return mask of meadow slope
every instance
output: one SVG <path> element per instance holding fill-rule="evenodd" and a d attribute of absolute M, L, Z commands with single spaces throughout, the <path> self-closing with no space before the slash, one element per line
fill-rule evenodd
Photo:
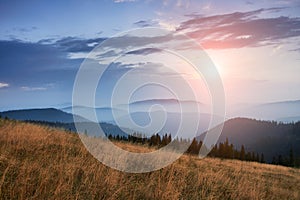
<path fill-rule="evenodd" d="M 199 159 L 193 156 L 185 155 L 168 167 L 154 172 L 141 174 L 133 174 L 120 172 L 105 166 L 92 157 L 86 150 L 77 135 L 53 128 L 26 123 L 0 119 L 0 199 L 300 199 L 300 170 L 286 167 L 233 160 L 224 160 L 212 158 Z M 135 146 L 131 144 L 119 142 L 118 145 L 127 149 L 135 151 L 148 151 L 147 146 Z"/>

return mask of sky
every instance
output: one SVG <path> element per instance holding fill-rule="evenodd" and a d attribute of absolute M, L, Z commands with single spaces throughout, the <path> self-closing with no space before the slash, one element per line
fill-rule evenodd
<path fill-rule="evenodd" d="M 90 51 L 99 44 L 109 38 L 122 32 L 138 28 L 159 27 L 175 33 L 185 34 L 201 46 L 216 66 L 223 82 L 228 107 L 243 104 L 258 104 L 283 101 L 300 100 L 300 2 L 291 0 L 238 1 L 179 1 L 130 0 L 76 1 L 28 1 L 0 0 L 0 110 L 41 107 L 62 107 L 72 104 L 72 94 L 75 78 L 80 66 Z M 109 98 L 113 85 L 128 69 L 136 68 L 136 65 L 122 61 L 112 63 L 110 70 L 102 80 L 105 95 L 101 98 Z M 127 54 L 130 61 L 132 55 L 147 55 L 155 53 L 150 48 L 145 50 L 149 52 L 132 52 Z M 150 73 L 145 67 L 141 67 L 136 75 L 144 76 Z M 114 51 L 107 51 L 103 56 L 109 58 Z M 156 98 L 142 93 L 139 98 Z M 143 59 L 143 65 L 149 65 L 151 58 L 147 62 Z M 153 62 L 152 66 L 158 67 L 161 63 Z M 158 91 L 158 96 L 169 97 Z M 151 73 L 163 73 L 159 70 Z"/>

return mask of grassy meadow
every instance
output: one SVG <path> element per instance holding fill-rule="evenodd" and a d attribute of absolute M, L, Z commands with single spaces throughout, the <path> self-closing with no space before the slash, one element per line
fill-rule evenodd
<path fill-rule="evenodd" d="M 234 160 L 207 158 L 201 160 L 194 156 L 184 155 L 174 163 L 160 170 L 148 173 L 138 174 L 125 173 L 109 168 L 102 164 L 87 152 L 77 135 L 65 131 L 43 126 L 9 120 L 0 119 L 0 199 L 269 199 L 300 199 L 300 169 Z M 136 152 L 145 152 L 153 150 L 146 146 L 129 144 L 124 142 L 118 142 L 117 145 L 125 149 Z"/>

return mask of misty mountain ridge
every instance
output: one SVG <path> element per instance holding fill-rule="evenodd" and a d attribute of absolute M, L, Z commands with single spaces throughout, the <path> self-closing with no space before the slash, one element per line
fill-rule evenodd
<path fill-rule="evenodd" d="M 300 121 L 300 100 L 296 100 L 294 101 L 287 101 L 275 102 L 260 104 L 254 105 L 240 106 L 240 108 L 234 111 L 229 110 L 229 114 L 230 118 L 238 117 L 253 118 L 263 120 L 270 120 L 286 122 L 295 122 Z"/>
<path fill-rule="evenodd" d="M 29 109 L 15 110 L 0 112 L 1 117 L 7 117 L 12 119 L 26 121 L 26 120 L 39 121 L 56 122 L 69 123 L 73 122 L 73 115 L 69 113 L 64 112 L 61 110 L 53 108 L 36 108 L 32 109 Z M 87 122 L 88 120 L 80 116 L 76 116 L 79 120 L 83 122 Z"/>

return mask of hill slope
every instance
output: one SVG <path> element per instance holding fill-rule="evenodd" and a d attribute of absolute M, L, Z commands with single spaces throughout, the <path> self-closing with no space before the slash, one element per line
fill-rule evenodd
<path fill-rule="evenodd" d="M 185 155 L 168 167 L 154 172 L 141 174 L 130 174 L 117 171 L 103 165 L 93 158 L 84 148 L 77 135 L 68 133 L 51 128 L 31 124 L 0 119 L 0 199 L 103 199 L 300 199 L 300 170 L 278 166 L 231 160 L 224 160 L 207 158 L 200 160 L 195 157 Z M 117 143 L 121 147 L 140 150 L 147 149 L 142 146 L 133 146 L 127 143 Z"/>
<path fill-rule="evenodd" d="M 257 120 L 244 118 L 235 118 L 225 122 L 219 141 L 223 142 L 226 138 L 237 147 L 244 145 L 249 151 L 253 151 L 259 153 L 264 153 L 267 161 L 271 162 L 273 156 L 281 155 L 288 156 L 292 146 L 295 155 L 300 156 L 300 122 L 295 124 L 291 123 L 286 124 L 274 122 Z"/>

